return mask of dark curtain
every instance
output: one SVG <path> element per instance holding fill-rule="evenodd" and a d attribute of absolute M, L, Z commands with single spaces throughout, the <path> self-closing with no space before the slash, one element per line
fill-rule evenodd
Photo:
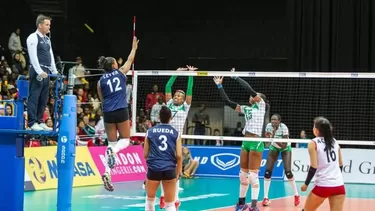
<path fill-rule="evenodd" d="M 370 71 L 374 68 L 375 54 L 375 41 L 374 24 L 375 2 L 372 0 L 288 0 L 288 18 L 291 28 L 290 37 L 290 46 L 288 54 L 288 66 L 290 71 L 320 71 L 324 72 L 328 71 L 337 72 L 365 72 Z"/>

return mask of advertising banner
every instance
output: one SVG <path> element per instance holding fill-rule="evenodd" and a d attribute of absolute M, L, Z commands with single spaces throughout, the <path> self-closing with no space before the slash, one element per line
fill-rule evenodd
<path fill-rule="evenodd" d="M 342 155 L 344 164 L 343 169 L 343 177 L 345 183 L 358 183 L 375 184 L 375 151 L 367 149 L 342 149 Z M 296 181 L 305 181 L 309 168 L 310 162 L 310 158 L 307 149 L 295 148 L 292 152 L 292 170 Z"/>
<path fill-rule="evenodd" d="M 25 148 L 25 167 L 31 181 L 36 190 L 51 189 L 57 188 L 58 171 L 57 166 L 56 157 L 57 147 L 53 146 L 45 147 Z M 101 176 L 92 159 L 87 147 L 77 147 L 76 152 L 74 174 L 75 177 L 73 187 L 81 186 L 86 186 L 93 185 L 102 184 Z"/>
<path fill-rule="evenodd" d="M 200 164 L 196 173 L 197 176 L 202 176 L 225 177 L 238 177 L 240 169 L 240 147 L 206 147 L 192 146 L 188 146 L 191 152 L 192 156 L 195 160 L 199 161 L 199 165 Z M 273 179 L 284 179 L 284 167 L 282 161 L 279 156 L 278 160 L 275 164 L 272 175 Z M 262 179 L 264 175 L 266 162 L 268 154 L 268 149 L 265 149 L 263 153 L 263 157 L 261 162 L 261 166 L 259 176 Z"/>
<path fill-rule="evenodd" d="M 146 162 L 143 155 L 143 148 L 139 145 L 134 146 L 130 146 L 116 154 L 116 166 L 111 170 L 112 182 L 119 182 L 132 181 L 145 180 L 147 171 L 147 167 Z M 88 148 L 95 163 L 100 173 L 103 174 L 105 171 L 105 155 L 106 147 L 90 147 Z"/>

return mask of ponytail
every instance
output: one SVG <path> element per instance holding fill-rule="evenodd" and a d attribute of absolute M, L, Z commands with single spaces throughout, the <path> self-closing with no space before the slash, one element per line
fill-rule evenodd
<path fill-rule="evenodd" d="M 330 124 L 329 120 L 323 117 L 316 117 L 314 121 L 314 126 L 319 132 L 319 136 L 323 137 L 325 142 L 326 150 L 330 151 L 334 146 L 335 141 L 333 135 L 331 123 Z"/>

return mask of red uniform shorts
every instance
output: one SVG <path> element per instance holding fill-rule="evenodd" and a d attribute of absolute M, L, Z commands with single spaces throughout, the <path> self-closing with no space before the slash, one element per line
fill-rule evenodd
<path fill-rule="evenodd" d="M 313 193 L 318 196 L 323 198 L 327 198 L 331 196 L 338 195 L 344 195 L 346 194 L 345 187 L 343 184 L 342 186 L 330 187 L 326 187 L 316 186 L 312 189 L 312 193 Z"/>

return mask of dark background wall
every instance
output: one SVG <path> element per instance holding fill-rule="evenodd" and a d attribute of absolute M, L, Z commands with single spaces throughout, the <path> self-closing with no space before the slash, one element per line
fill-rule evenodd
<path fill-rule="evenodd" d="M 136 69 L 172 69 L 185 64 L 192 64 L 204 70 L 227 70 L 234 66 L 241 70 L 284 71 L 304 71 L 373 72 L 375 57 L 374 15 L 375 3 L 370 0 L 357 1 L 353 0 L 276 0 L 248 1 L 244 4 L 221 4 L 217 2 L 208 4 L 188 2 L 161 3 L 153 2 L 130 3 L 126 1 L 103 1 L 95 2 L 67 0 L 66 18 L 53 17 L 52 26 L 52 41 L 56 56 L 60 55 L 63 60 L 73 60 L 77 56 L 83 57 L 85 64 L 94 67 L 97 56 L 104 55 L 126 58 L 131 48 L 132 28 L 133 15 L 137 15 L 137 35 L 140 40 L 136 61 Z M 360 139 L 371 140 L 374 136 L 373 124 L 371 120 L 375 118 L 374 105 L 374 80 L 365 80 L 351 79 L 347 80 L 287 79 L 249 79 L 256 89 L 267 94 L 272 104 L 272 113 L 280 113 L 296 134 L 301 129 L 310 128 L 311 119 L 318 115 L 326 115 L 334 122 L 337 134 L 346 139 Z M 34 31 L 36 14 L 31 11 L 30 1 L 22 0 L 4 1 L 5 6 L 0 8 L 0 23 L 2 30 L 0 37 L 0 44 L 6 46 L 11 31 L 16 27 L 20 27 L 22 31 L 22 39 L 24 46 L 27 35 Z M 211 82 L 197 82 L 194 99 L 198 101 L 204 100 L 206 95 L 199 93 L 197 86 L 204 86 L 211 94 L 212 99 L 219 99 Z M 234 88 L 230 92 L 234 99 L 241 101 L 243 96 Z M 145 95 L 150 89 L 147 79 L 139 92 Z M 85 22 L 95 30 L 94 35 L 83 26 Z M 160 79 L 161 84 L 165 83 L 164 79 Z"/>

